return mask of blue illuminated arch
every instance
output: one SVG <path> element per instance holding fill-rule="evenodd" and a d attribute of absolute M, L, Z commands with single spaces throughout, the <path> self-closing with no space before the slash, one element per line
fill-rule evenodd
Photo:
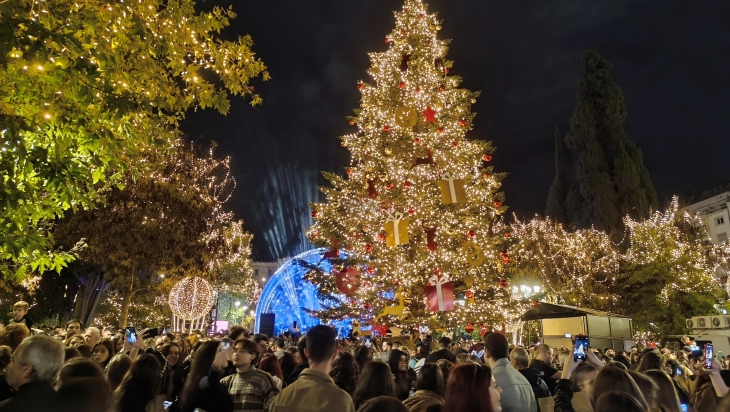
<path fill-rule="evenodd" d="M 323 307 L 317 295 L 316 287 L 303 278 L 309 269 L 299 263 L 301 261 L 320 267 L 326 274 L 332 270 L 329 262 L 322 259 L 325 249 L 314 249 L 296 256 L 288 261 L 275 272 L 264 287 L 256 309 L 255 326 L 255 332 L 259 334 L 261 314 L 275 313 L 275 336 L 291 329 L 295 320 L 303 333 L 313 326 L 323 323 L 318 319 L 311 316 L 302 309 L 319 310 Z M 349 326 L 350 321 L 336 322 L 336 328 Z"/>

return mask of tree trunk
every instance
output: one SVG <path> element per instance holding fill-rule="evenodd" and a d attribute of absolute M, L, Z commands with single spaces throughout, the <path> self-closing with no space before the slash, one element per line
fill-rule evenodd
<path fill-rule="evenodd" d="M 128 326 L 129 311 L 131 304 L 131 299 L 134 293 L 133 285 L 130 284 L 129 287 L 125 288 L 122 292 L 122 304 L 121 313 L 119 321 L 119 327 L 123 328 Z"/>
<path fill-rule="evenodd" d="M 81 285 L 74 310 L 75 316 L 82 321 L 82 325 L 89 325 L 93 321 L 97 306 L 101 297 L 105 292 L 108 286 L 108 282 L 104 278 L 102 268 L 93 268 L 92 270 L 88 270 L 82 275 L 76 276 Z"/>

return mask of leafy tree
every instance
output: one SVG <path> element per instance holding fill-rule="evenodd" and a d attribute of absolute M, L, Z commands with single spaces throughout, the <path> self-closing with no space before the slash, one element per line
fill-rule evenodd
<path fill-rule="evenodd" d="M 547 213 L 559 222 L 582 228 L 594 227 L 609 233 L 616 239 L 622 235 L 622 217 L 629 216 L 636 219 L 648 216 L 652 207 L 656 207 L 656 194 L 648 172 L 643 164 L 641 152 L 627 137 L 624 128 L 626 110 L 621 89 L 611 78 L 611 64 L 595 52 L 590 50 L 583 55 L 584 75 L 580 82 L 576 98 L 577 102 L 570 124 L 570 130 L 564 140 L 570 156 L 561 156 L 561 144 L 557 141 L 556 156 L 556 177 L 548 197 Z"/>
<path fill-rule="evenodd" d="M 236 16 L 232 10 L 216 7 L 210 12 L 195 12 L 193 0 L 138 0 L 125 2 L 56 0 L 15 0 L 0 2 L 0 172 L 0 270 L 7 277 L 23 278 L 29 269 L 41 272 L 49 268 L 59 271 L 79 250 L 48 250 L 54 245 L 47 223 L 70 209 L 90 208 L 112 187 L 123 182 L 129 168 L 135 174 L 144 174 L 147 164 L 137 160 L 151 144 L 167 148 L 175 141 L 178 122 L 189 108 L 212 108 L 224 114 L 229 110 L 228 95 L 248 95 L 253 105 L 262 101 L 248 82 L 255 78 L 269 79 L 263 63 L 253 55 L 251 37 L 240 37 L 235 41 L 222 41 L 217 34 Z"/>
<path fill-rule="evenodd" d="M 178 140 L 171 150 L 150 150 L 144 153 L 144 161 L 151 166 L 147 172 L 135 177 L 127 172 L 124 191 L 114 187 L 107 196 L 107 203 L 99 209 L 80 211 L 69 215 L 58 223 L 57 233 L 71 242 L 79 238 L 85 238 L 88 246 L 80 255 L 80 260 L 94 270 L 79 278 L 95 282 L 97 288 L 84 286 L 82 300 L 98 300 L 95 291 L 103 290 L 105 286 L 117 292 L 121 301 L 119 324 L 126 325 L 132 298 L 140 292 L 157 290 L 163 273 L 167 283 L 185 276 L 214 276 L 219 253 L 226 249 L 225 227 L 231 220 L 231 214 L 223 211 L 222 206 L 230 195 L 234 182 L 230 174 L 228 159 L 220 160 L 214 158 L 212 150 L 205 156 L 199 157 L 195 149 Z"/>

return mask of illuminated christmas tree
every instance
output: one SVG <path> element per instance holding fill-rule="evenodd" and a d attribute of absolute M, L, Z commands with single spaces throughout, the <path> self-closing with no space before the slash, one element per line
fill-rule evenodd
<path fill-rule="evenodd" d="M 503 194 L 499 190 L 503 174 L 493 173 L 491 165 L 493 148 L 489 142 L 467 138 L 475 114 L 469 110 L 479 94 L 459 87 L 461 78 L 450 73 L 452 62 L 445 59 L 448 41 L 436 38 L 441 24 L 436 15 L 427 13 L 426 6 L 421 0 L 406 0 L 402 10 L 395 13 L 396 27 L 386 38 L 387 52 L 371 53 L 370 81 L 360 81 L 357 87 L 362 94 L 361 106 L 349 120 L 358 132 L 341 137 L 342 144 L 351 152 L 351 165 L 346 169 L 347 177 L 325 173 L 334 188 L 323 188 L 327 203 L 312 204 L 313 225 L 308 232 L 309 239 L 316 245 L 331 250 L 325 255 L 335 263 L 332 273 L 323 273 L 313 268 L 308 277 L 331 302 L 331 308 L 318 314 L 325 319 L 348 317 L 396 326 L 427 324 L 433 326 L 500 325 L 515 313 L 507 313 L 511 303 L 507 278 L 502 277 L 503 267 L 511 261 L 505 249 L 510 236 L 498 218 L 505 210 Z"/>

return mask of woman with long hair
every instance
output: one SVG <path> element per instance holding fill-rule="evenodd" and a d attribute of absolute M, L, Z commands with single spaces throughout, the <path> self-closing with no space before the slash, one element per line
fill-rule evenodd
<path fill-rule="evenodd" d="M 197 407 L 207 412 L 230 412 L 234 410 L 234 405 L 226 387 L 220 383 L 220 370 L 226 366 L 231 355 L 231 349 L 218 352 L 220 342 L 213 340 L 202 343 L 194 353 L 190 371 L 183 389 L 180 402 L 181 412 L 193 412 Z"/>
<path fill-rule="evenodd" d="M 388 365 L 382 362 L 376 362 L 372 361 L 367 363 L 364 368 L 360 373 L 358 383 L 352 396 L 354 405 L 356 409 L 366 401 L 381 396 L 389 396 L 397 399 L 394 379 L 392 374 Z"/>
<path fill-rule="evenodd" d="M 418 376 L 416 383 L 416 391 L 414 395 L 403 401 L 403 404 L 410 409 L 410 412 L 426 412 L 429 407 L 433 405 L 443 405 L 444 401 L 443 397 L 445 390 L 445 386 L 442 373 L 439 367 L 433 363 L 423 364 Z"/>
<path fill-rule="evenodd" d="M 337 386 L 351 395 L 353 394 L 358 381 L 358 367 L 353 355 L 348 352 L 341 351 L 333 362 L 332 367 L 329 374 L 332 378 Z"/>
<path fill-rule="evenodd" d="M 133 363 L 130 369 L 123 379 L 120 385 L 114 392 L 114 403 L 116 412 L 136 412 L 140 411 L 149 412 L 163 412 L 164 410 L 162 397 L 158 395 L 161 379 L 160 375 L 162 370 L 162 366 L 155 356 L 151 354 L 141 354 Z"/>
<path fill-rule="evenodd" d="M 664 370 L 664 360 L 661 355 L 653 351 L 648 351 L 643 354 L 635 371 L 641 373 L 642 373 L 648 370 L 658 369 L 659 370 Z"/>
<path fill-rule="evenodd" d="M 592 400 L 595 406 L 596 400 L 604 393 L 612 391 L 618 391 L 633 396 L 640 403 L 642 407 L 648 410 L 649 407 L 645 398 L 634 380 L 628 372 L 613 366 L 606 366 L 600 370 L 596 377 L 594 384 Z"/>
<path fill-rule="evenodd" d="M 286 386 L 284 381 L 284 377 L 281 369 L 279 359 L 272 353 L 266 353 L 261 359 L 258 366 L 259 370 L 269 373 L 273 379 L 276 384 L 279 391 Z"/>
<path fill-rule="evenodd" d="M 501 412 L 500 397 L 501 391 L 497 387 L 490 368 L 489 367 L 476 364 L 463 364 L 455 367 L 451 370 L 447 385 L 445 400 L 441 412 Z"/>
<path fill-rule="evenodd" d="M 408 367 L 409 355 L 405 352 L 398 350 L 391 350 L 388 359 L 388 363 L 394 378 L 396 386 L 396 394 L 399 400 L 403 401 L 409 397 L 412 386 L 415 382 L 417 377 L 416 372 Z"/>
<path fill-rule="evenodd" d="M 371 362 L 373 359 L 372 351 L 367 346 L 361 345 L 354 350 L 353 355 L 358 366 L 358 371 L 362 371 L 367 363 Z"/>
<path fill-rule="evenodd" d="M 279 359 L 280 367 L 282 374 L 285 378 L 289 376 L 297 366 L 296 357 L 286 350 L 283 354 Z"/>
<path fill-rule="evenodd" d="M 379 397 L 367 400 L 357 412 L 409 412 L 408 408 L 399 401 L 397 399 L 386 396 Z"/>
<path fill-rule="evenodd" d="M 22 341 L 30 335 L 29 329 L 27 328 L 25 324 L 19 323 L 13 323 L 13 324 L 6 325 L 4 329 L 0 330 L 0 345 L 9 346 L 13 351 L 19 346 Z M 81 337 L 81 341 L 82 345 L 85 342 L 83 336 L 77 335 Z"/>
<path fill-rule="evenodd" d="M 161 388 L 161 394 L 169 401 L 173 401 L 177 399 L 183 387 L 185 379 L 183 375 L 183 366 L 180 354 L 181 354 L 181 350 L 178 344 L 173 342 L 162 344 L 159 352 L 164 356 L 167 362 L 167 368 Z"/>
<path fill-rule="evenodd" d="M 126 354 L 121 353 L 114 356 L 107 365 L 106 374 L 106 379 L 112 392 L 119 387 L 124 377 L 131 367 L 133 362 L 133 360 Z"/>
<path fill-rule="evenodd" d="M 645 408 L 639 400 L 625 392 L 615 391 L 609 391 L 604 393 L 596 400 L 595 407 L 595 412 L 612 412 L 616 411 L 629 412 L 649 412 L 650 410 Z"/>
<path fill-rule="evenodd" d="M 95 362 L 104 370 L 113 356 L 114 352 L 114 347 L 112 342 L 108 339 L 102 339 L 96 344 L 92 350 L 92 354 L 91 359 Z"/>
<path fill-rule="evenodd" d="M 649 370 L 643 373 L 658 386 L 657 397 L 657 402 L 658 404 L 664 412 L 680 412 L 681 410 L 679 396 L 672 379 L 662 370 Z"/>

